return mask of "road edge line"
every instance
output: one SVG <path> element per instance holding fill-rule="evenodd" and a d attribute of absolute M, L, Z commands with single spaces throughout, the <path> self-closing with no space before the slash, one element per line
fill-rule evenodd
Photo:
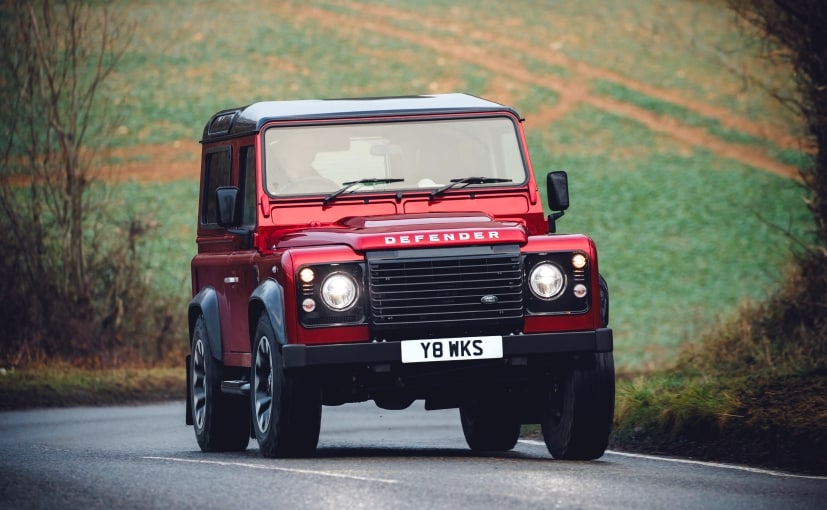
<path fill-rule="evenodd" d="M 794 478 L 816 480 L 827 480 L 827 476 L 797 474 L 742 465 L 687 459 L 626 452 L 611 450 L 606 450 L 605 454 L 656 461 L 661 461 L 709 467 L 742 471 L 756 474 L 760 474 L 778 477 Z M 545 447 L 545 443 L 542 441 L 527 439 L 519 439 L 520 443 L 536 446 L 541 446 Z"/>

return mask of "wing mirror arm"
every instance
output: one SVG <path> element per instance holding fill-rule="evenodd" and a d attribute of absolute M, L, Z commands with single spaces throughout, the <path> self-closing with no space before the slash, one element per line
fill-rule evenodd
<path fill-rule="evenodd" d="M 556 233 L 556 221 L 566 214 L 562 211 L 558 212 L 554 212 L 548 215 L 548 233 Z"/>

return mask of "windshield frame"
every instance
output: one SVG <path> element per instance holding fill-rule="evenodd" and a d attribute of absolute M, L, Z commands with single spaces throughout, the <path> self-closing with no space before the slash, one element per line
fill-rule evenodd
<path fill-rule="evenodd" d="M 341 128 L 350 129 L 351 133 L 370 132 L 380 128 L 391 132 L 396 130 L 405 133 L 411 127 L 435 128 L 451 131 L 458 138 L 473 142 L 474 136 L 470 134 L 471 128 L 481 130 L 484 123 L 488 123 L 487 131 L 479 131 L 492 138 L 486 143 L 478 143 L 492 164 L 492 178 L 501 177 L 511 178 L 510 182 L 469 184 L 452 188 L 450 192 L 472 189 L 476 191 L 489 188 L 523 188 L 531 179 L 531 170 L 518 119 L 506 113 L 481 112 L 477 113 L 385 117 L 366 119 L 328 119 L 313 121 L 282 121 L 267 123 L 260 132 L 262 189 L 272 199 L 293 199 L 307 197 L 324 197 L 341 188 L 344 182 L 399 177 L 407 178 L 404 182 L 379 184 L 375 183 L 354 187 L 340 197 L 380 193 L 429 194 L 453 180 L 475 177 L 485 177 L 477 167 L 469 168 L 457 167 L 450 170 L 439 180 L 413 182 L 414 175 L 404 173 L 392 174 L 387 158 L 391 158 L 393 144 L 389 142 L 384 176 L 371 175 L 359 166 L 359 173 L 348 174 L 338 182 L 332 179 L 323 188 L 308 190 L 280 191 L 274 184 L 274 178 L 283 162 L 275 157 L 272 147 L 283 142 L 283 147 L 291 146 L 289 137 L 282 141 L 282 135 L 295 135 L 305 130 L 317 135 L 319 127 L 323 130 Z M 406 147 L 420 150 L 429 149 L 447 149 L 443 140 L 437 143 L 432 140 L 430 145 Z M 501 146 L 493 149 L 492 144 L 494 134 L 501 136 Z M 313 159 L 311 163 L 318 174 L 323 172 L 315 168 L 318 159 Z M 478 154 L 471 152 L 472 157 L 480 158 Z M 373 144 L 369 152 L 374 155 Z M 407 165 L 411 163 L 398 159 Z M 304 137 L 310 141 L 314 137 Z M 348 148 L 352 147 L 349 138 Z"/>

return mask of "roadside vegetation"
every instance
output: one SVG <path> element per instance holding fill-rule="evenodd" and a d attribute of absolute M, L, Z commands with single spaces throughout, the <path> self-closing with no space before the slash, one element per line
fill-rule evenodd
<path fill-rule="evenodd" d="M 795 264 L 784 271 L 784 282 L 766 301 L 744 304 L 731 318 L 696 342 L 684 343 L 673 369 L 622 382 L 619 392 L 615 441 L 618 445 L 677 454 L 729 459 L 827 473 L 827 461 L 822 453 L 827 451 L 827 273 L 827 71 L 827 7 L 815 0 L 798 2 L 733 0 L 732 5 L 751 27 L 768 38 L 768 49 L 790 61 L 795 70 L 798 95 L 784 98 L 804 118 L 817 151 L 801 168 L 801 178 L 807 189 L 807 204 L 814 222 L 813 237 L 797 241 Z"/>
<path fill-rule="evenodd" d="M 139 248 L 154 226 L 132 208 L 121 206 L 112 198 L 110 184 L 94 171 L 95 152 L 108 145 L 119 114 L 107 106 L 115 92 L 105 87 L 131 42 L 132 24 L 107 7 L 95 7 L 78 1 L 43 1 L 3 5 L 0 20 L 0 99 L 4 106 L 0 114 L 0 228 L 0 311 L 3 357 L 13 364 L 72 359 L 97 368 L 128 363 L 162 361 L 176 344 L 170 342 L 177 316 L 169 308 L 170 300 L 154 286 Z"/>
<path fill-rule="evenodd" d="M 91 369 L 87 367 L 81 367 L 65 362 L 51 360 L 42 364 L 29 364 L 20 367 L 0 369 L 0 411 L 42 407 L 92 406 L 109 405 L 126 405 L 167 400 L 178 400 L 184 398 L 185 392 L 183 377 L 179 368 L 172 366 L 139 366 Z"/>
<path fill-rule="evenodd" d="M 788 35 L 809 33 L 801 27 L 787 33 L 757 14 L 786 1 L 742 0 L 729 6 L 723 1 L 647 0 L 643 2 L 527 2 L 524 10 L 503 2 L 430 0 L 403 6 L 381 1 L 244 2 L 211 0 L 185 6 L 165 2 L 115 3 L 108 47 L 94 37 L 101 25 L 89 25 L 90 44 L 104 55 L 105 73 L 78 67 L 79 77 L 99 77 L 94 100 L 78 110 L 93 119 L 84 138 L 72 140 L 80 158 L 70 175 L 56 157 L 61 133 L 78 132 L 77 125 L 51 130 L 30 110 L 4 110 L 3 139 L 13 141 L 2 154 L 0 227 L 14 235 L 1 238 L 0 250 L 0 408 L 117 401 L 183 395 L 189 265 L 194 249 L 199 140 L 204 121 L 215 111 L 259 100 L 382 95 L 463 91 L 514 106 L 524 116 L 536 174 L 563 168 L 570 174 L 572 207 L 560 224 L 561 231 L 590 233 L 600 250 L 601 270 L 610 284 L 617 364 L 621 377 L 618 394 L 616 445 L 625 448 L 789 466 L 819 466 L 807 452 L 824 451 L 825 344 L 827 308 L 824 122 L 823 69 L 801 58 L 816 38 L 790 41 Z M 100 21 L 104 6 L 69 0 L 3 7 L 3 104 L 59 110 L 72 102 L 20 96 L 20 90 L 41 90 L 10 57 L 40 65 L 21 24 L 41 7 L 55 9 L 55 28 L 77 3 L 83 15 Z M 81 213 L 59 201 L 80 193 Z M 798 8 L 819 8 L 817 0 L 791 2 Z M 732 28 L 747 19 L 752 32 Z M 82 240 L 84 246 L 67 251 L 68 242 Z M 824 20 L 821 10 L 802 19 Z M 69 189 L 68 175 L 82 186 Z"/>
<path fill-rule="evenodd" d="M 630 376 L 619 381 L 613 443 L 615 447 L 676 455 L 756 464 L 827 474 L 827 465 L 823 453 L 827 448 L 827 353 L 825 338 L 825 296 L 827 292 L 827 276 L 822 265 L 815 274 L 798 269 L 790 272 L 788 283 L 766 302 L 744 304 L 731 319 L 704 336 L 699 342 L 684 345 L 674 365 L 668 370 Z"/>

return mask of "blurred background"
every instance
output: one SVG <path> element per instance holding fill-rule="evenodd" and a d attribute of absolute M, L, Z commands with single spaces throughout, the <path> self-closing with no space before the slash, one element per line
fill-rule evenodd
<path fill-rule="evenodd" d="M 562 232 L 584 232 L 596 239 L 602 271 L 609 283 L 619 368 L 649 369 L 672 359 L 677 345 L 692 341 L 747 300 L 762 300 L 783 277 L 794 239 L 805 237 L 810 219 L 797 178 L 802 149 L 802 121 L 772 95 L 793 94 L 792 70 L 761 58 L 762 41 L 738 29 L 738 18 L 723 2 L 667 1 L 604 2 L 592 1 L 357 2 L 343 1 L 262 2 L 141 2 L 122 6 L 123 15 L 135 26 L 131 41 L 107 84 L 112 109 L 120 118 L 110 138 L 111 154 L 102 160 L 110 176 L 123 182 L 123 199 L 158 227 L 145 246 L 149 278 L 167 293 L 181 296 L 178 310 L 182 310 L 189 291 L 189 260 L 193 254 L 201 130 L 212 112 L 261 100 L 421 94 L 462 91 L 515 107 L 523 117 L 536 174 L 562 168 L 570 173 L 572 208 L 560 225 Z M 186 344 L 186 335 L 177 335 L 176 342 Z"/>

